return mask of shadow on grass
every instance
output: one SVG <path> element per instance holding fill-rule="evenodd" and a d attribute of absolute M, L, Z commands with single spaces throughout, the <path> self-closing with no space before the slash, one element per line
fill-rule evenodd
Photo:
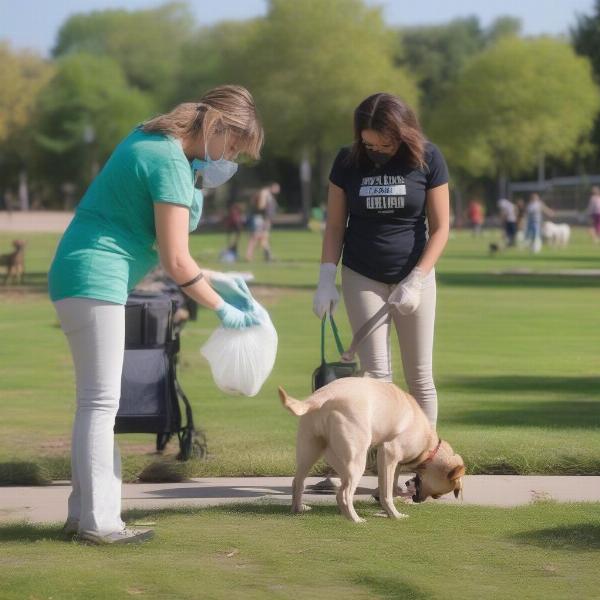
<path fill-rule="evenodd" d="M 554 428 L 571 428 L 594 429 L 600 425 L 600 377 L 540 377 L 518 376 L 491 376 L 489 377 L 474 377 L 452 378 L 439 385 L 445 390 L 480 392 L 482 396 L 476 408 L 450 412 L 446 416 L 447 422 L 459 423 L 468 425 L 541 427 Z M 565 395 L 565 400 L 514 400 L 516 394 L 533 392 Z M 492 393 L 497 397 L 486 407 L 486 393 Z M 498 394 L 505 394 L 506 398 L 497 398 Z"/>
<path fill-rule="evenodd" d="M 45 292 L 48 288 L 48 273 L 44 271 L 42 272 L 25 272 L 22 283 L 17 285 L 13 281 L 6 286 L 0 285 L 0 293 L 5 292 L 27 291 L 32 292 Z M 0 274 L 0 282 L 3 282 L 3 276 Z"/>
<path fill-rule="evenodd" d="M 270 501 L 266 500 L 246 503 L 235 503 L 212 506 L 204 506 L 175 507 L 160 509 L 142 509 L 136 508 L 127 510 L 123 514 L 123 518 L 127 523 L 159 517 L 180 516 L 191 516 L 210 513 L 256 517 L 267 516 L 280 516 L 288 518 L 303 518 L 303 516 L 293 515 L 291 511 L 291 502 Z M 306 516 L 327 516 L 342 518 L 337 505 L 314 503 L 310 512 Z M 355 507 L 359 510 L 378 508 L 374 503 L 355 501 Z"/>
<path fill-rule="evenodd" d="M 488 409 L 470 409 L 447 413 L 444 422 L 458 424 L 500 427 L 504 426 L 517 427 L 542 427 L 552 429 L 598 429 L 600 420 L 600 406 L 598 402 L 572 401 L 531 402 L 508 400 L 503 400 L 501 407 L 496 406 Z"/>
<path fill-rule="evenodd" d="M 584 268 L 583 263 L 591 263 L 592 266 L 599 265 L 600 260 L 595 255 L 584 256 L 569 254 L 563 254 L 559 251 L 548 253 L 537 254 L 513 252 L 512 250 L 505 251 L 494 257 L 489 257 L 489 243 L 487 243 L 480 253 L 458 253 L 450 252 L 443 258 L 446 260 L 462 260 L 473 261 L 488 260 L 490 265 L 506 266 L 506 268 L 512 268 L 523 267 L 530 268 L 537 264 L 546 264 L 550 262 L 575 263 L 575 268 L 579 265 Z M 513 262 L 508 266 L 505 265 L 507 260 L 513 261 L 518 259 L 522 263 L 517 265 Z"/>
<path fill-rule="evenodd" d="M 511 539 L 520 543 L 528 545 L 534 545 L 545 549 L 566 550 L 570 551 L 575 550 L 587 551 L 592 550 L 600 550 L 600 523 L 582 523 L 578 524 L 561 526 L 528 531 L 513 535 Z"/>
<path fill-rule="evenodd" d="M 600 277 L 584 276 L 565 276 L 549 274 L 533 274 L 529 273 L 521 275 L 485 273 L 457 273 L 439 272 L 436 276 L 438 284 L 442 285 L 460 287 L 501 288 L 520 288 L 547 289 L 600 288 Z M 495 267 L 490 263 L 490 270 L 508 270 L 512 267 L 500 265 Z"/>
<path fill-rule="evenodd" d="M 370 592 L 383 599 L 396 600 L 426 600 L 434 597 L 398 577 L 379 577 L 374 575 L 366 574 L 360 575 L 354 578 L 354 582 L 367 588 Z"/>
<path fill-rule="evenodd" d="M 236 515 L 252 517 L 267 517 L 279 516 L 287 518 L 298 518 L 291 515 L 290 504 L 262 502 L 263 503 L 239 504 L 231 504 L 208 507 L 195 506 L 185 507 L 173 507 L 161 509 L 131 509 L 123 512 L 122 517 L 127 524 L 135 527 L 136 522 L 154 519 L 159 517 L 182 516 L 192 517 L 201 514 L 207 514 Z M 11 541 L 33 543 L 45 540 L 67 542 L 71 543 L 72 539 L 65 536 L 62 532 L 62 526 L 30 523 L 24 522 L 0 524 L 0 543 Z M 329 505 L 314 505 L 311 514 L 341 518 L 337 506 Z M 360 507 L 361 502 L 355 504 Z"/>
<path fill-rule="evenodd" d="M 437 273 L 436 277 L 439 284 L 458 287 L 503 288 L 534 288 L 541 289 L 548 288 L 561 289 L 584 288 L 600 288 L 600 277 L 586 276 L 568 276 L 552 274 L 530 273 L 521 275 L 488 273 L 484 272 L 468 273 L 459 272 L 455 273 L 442 271 Z M 13 292 L 17 291 L 46 292 L 48 285 L 46 272 L 30 272 L 25 274 L 24 283 L 18 286 L 14 285 L 5 290 L 0 287 L 0 293 L 7 291 Z M 262 281 L 260 274 L 252 285 L 265 288 L 286 289 L 300 291 L 314 291 L 315 287 L 313 283 L 306 284 L 302 283 L 297 284 L 289 283 L 284 284 Z M 499 264 L 495 264 L 490 260 L 490 271 L 504 271 L 516 267 Z M 597 259 L 594 264 L 600 264 Z"/>
<path fill-rule="evenodd" d="M 12 485 L 29 486 L 43 486 L 51 483 L 50 471 L 42 464 L 31 462 L 25 462 L 15 461 L 11 462 L 0 463 L 0 486 Z"/>
<path fill-rule="evenodd" d="M 466 390 L 476 390 L 484 392 L 548 392 L 591 397 L 595 396 L 600 400 L 600 377 L 531 376 L 517 375 L 501 375 L 497 376 L 479 376 L 453 377 L 445 379 L 444 385 L 447 389 Z"/>
<path fill-rule="evenodd" d="M 12 523 L 10 524 L 0 524 L 0 542 L 12 542 L 10 541 L 34 543 L 45 540 L 55 541 L 70 542 L 70 540 L 62 534 L 61 527 L 58 526 L 42 525 L 27 523 Z"/>

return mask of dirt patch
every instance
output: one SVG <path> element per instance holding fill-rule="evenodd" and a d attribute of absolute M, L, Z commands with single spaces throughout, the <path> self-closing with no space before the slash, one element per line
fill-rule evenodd
<path fill-rule="evenodd" d="M 39 445 L 39 449 L 46 455 L 54 456 L 59 455 L 64 455 L 69 453 L 71 444 L 70 439 L 66 438 L 54 438 L 56 439 L 45 440 Z"/>
<path fill-rule="evenodd" d="M 52 211 L 0 211 L 0 232 L 49 232 L 62 233 L 66 228 L 74 216 L 74 212 Z"/>
<path fill-rule="evenodd" d="M 69 455 L 71 448 L 71 443 L 70 438 L 65 437 L 43 440 L 38 446 L 38 448 L 44 456 L 60 456 Z M 155 442 L 150 435 L 147 443 L 120 441 L 117 439 L 122 454 L 133 455 L 151 455 L 156 454 L 155 446 Z M 160 456 L 163 456 L 167 453 L 164 453 Z"/>
<path fill-rule="evenodd" d="M 15 286 L 4 286 L 0 285 L 0 302 L 12 303 L 30 300 L 38 300 L 43 297 L 47 297 L 47 289 L 23 286 L 19 287 Z"/>
<path fill-rule="evenodd" d="M 290 296 L 297 292 L 297 290 L 284 287 L 274 287 L 257 285 L 250 288 L 253 296 L 262 304 L 265 306 L 270 306 L 278 303 L 282 299 Z"/>

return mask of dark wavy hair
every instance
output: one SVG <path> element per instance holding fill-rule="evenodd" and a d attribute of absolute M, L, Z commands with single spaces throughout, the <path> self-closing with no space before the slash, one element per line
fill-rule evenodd
<path fill-rule="evenodd" d="M 361 132 L 366 129 L 371 129 L 399 143 L 398 155 L 405 159 L 413 168 L 425 168 L 425 148 L 426 140 L 417 117 L 413 110 L 403 101 L 396 96 L 386 93 L 376 93 L 363 100 L 354 111 L 354 141 L 348 159 L 351 164 L 358 166 L 366 166 L 371 164 L 367 156 L 361 136 Z"/>

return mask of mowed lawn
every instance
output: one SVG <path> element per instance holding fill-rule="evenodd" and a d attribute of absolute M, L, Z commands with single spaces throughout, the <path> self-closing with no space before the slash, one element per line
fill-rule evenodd
<path fill-rule="evenodd" d="M 538 256 L 519 249 L 488 257 L 488 244 L 499 239 L 496 230 L 477 240 L 464 231 L 454 234 L 437 269 L 438 303 L 434 365 L 439 398 L 439 432 L 464 458 L 470 473 L 600 474 L 600 277 L 559 276 L 557 270 L 600 269 L 600 246 L 593 246 L 586 231 L 580 229 L 567 249 L 544 248 Z M 293 474 L 296 419 L 281 408 L 276 391 L 279 384 L 300 398 L 310 394 L 311 373 L 319 361 L 319 324 L 311 309 L 320 253 L 321 235 L 311 231 L 276 231 L 272 237 L 276 263 L 264 264 L 258 252 L 254 264 L 240 263 L 233 268 L 254 273 L 253 290 L 270 312 L 279 334 L 279 351 L 275 370 L 258 396 L 251 398 L 226 396 L 216 388 L 199 348 L 217 325 L 215 316 L 204 310 L 183 331 L 179 378 L 193 405 L 196 423 L 207 433 L 210 455 L 208 461 L 193 461 L 180 466 L 180 476 L 251 475 L 289 475 Z M 74 407 L 74 384 L 70 354 L 46 292 L 46 275 L 59 235 L 19 234 L 28 241 L 26 286 L 0 288 L 0 481 L 4 483 L 35 482 L 69 477 L 69 433 Z M 154 438 L 150 435 L 120 436 L 126 480 L 135 480 L 146 465 L 160 459 L 153 452 Z M 201 265 L 230 269 L 216 261 L 225 239 L 219 234 L 201 233 L 192 237 L 192 252 Z M 404 386 L 398 350 L 394 343 L 395 382 Z M 337 317 L 346 344 L 351 338 L 342 306 Z M 8 249 L 15 235 L 0 234 L 0 253 Z M 505 274 L 501 273 L 531 268 L 535 274 Z M 169 457 L 175 452 L 175 442 L 170 442 Z M 330 358 L 336 358 L 330 343 Z"/>
<path fill-rule="evenodd" d="M 357 509 L 368 521 L 360 526 L 343 519 L 333 506 L 315 506 L 311 512 L 298 517 L 289 513 L 289 507 L 267 503 L 192 510 L 170 510 L 158 513 L 134 512 L 128 517 L 155 522 L 156 539 L 140 547 L 86 547 L 61 539 L 58 524 L 38 526 L 24 524 L 0 525 L 0 598 L 7 600 L 58 598 L 62 600 L 148 598 L 164 600 L 261 600 L 268 599 L 313 600 L 317 598 L 364 600 L 496 600 L 500 598 L 561 600 L 598 598 L 600 534 L 599 504 L 560 505 L 546 502 L 512 509 L 441 505 L 434 502 L 401 507 L 410 517 L 399 521 L 375 518 L 376 504 L 357 504 Z"/>

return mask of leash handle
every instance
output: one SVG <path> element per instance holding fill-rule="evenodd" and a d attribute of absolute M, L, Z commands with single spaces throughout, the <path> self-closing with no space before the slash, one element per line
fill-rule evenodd
<path fill-rule="evenodd" d="M 344 354 L 344 350 L 343 345 L 340 338 L 338 329 L 336 324 L 331 314 L 329 314 L 329 318 L 335 341 L 337 349 L 340 355 Z M 322 363 L 326 363 L 325 356 L 325 331 L 327 316 L 327 312 L 323 317 L 321 324 L 321 355 Z"/>
<path fill-rule="evenodd" d="M 390 306 L 386 303 L 368 320 L 360 328 L 354 335 L 351 344 L 346 352 L 342 352 L 343 360 L 348 361 L 352 361 L 359 345 L 383 323 L 389 319 L 390 311 L 391 310 Z"/>

